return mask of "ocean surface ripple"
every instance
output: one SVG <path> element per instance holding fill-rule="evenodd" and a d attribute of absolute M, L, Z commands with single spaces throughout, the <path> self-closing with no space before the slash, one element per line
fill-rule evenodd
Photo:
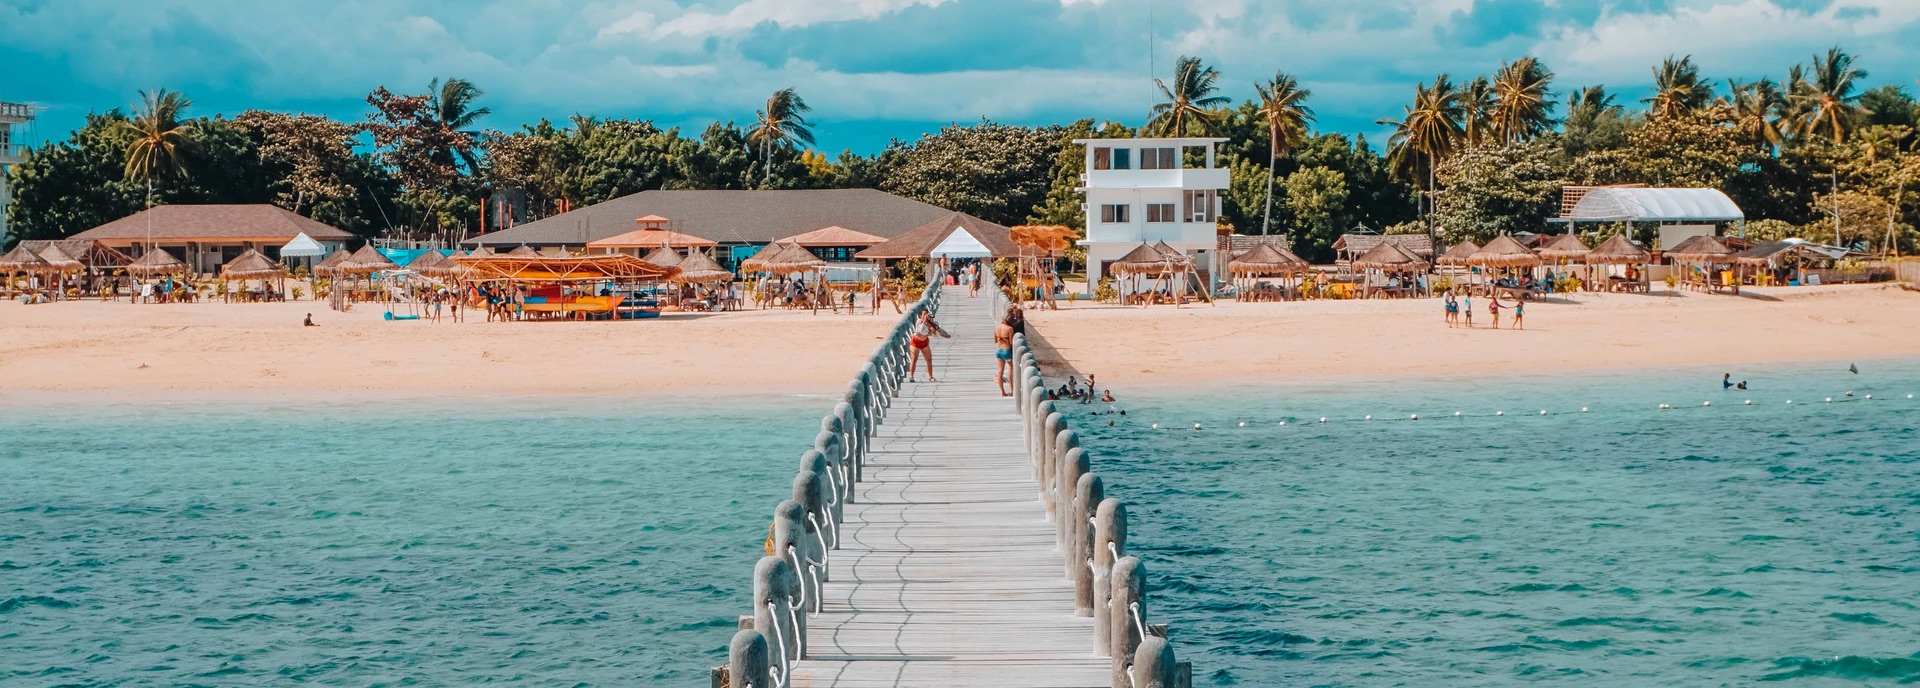
<path fill-rule="evenodd" d="M 1920 386 L 1920 366 L 1906 365 L 1870 376 L 1823 370 L 1769 371 L 1754 391 L 1720 390 L 1719 375 L 1397 384 L 1237 388 L 1126 399 L 1127 416 L 1072 406 L 1109 493 L 1128 502 L 1133 546 L 1150 570 L 1150 614 L 1173 625 L 1175 647 L 1196 665 L 1196 684 L 1278 686 L 1731 685 L 1778 682 L 1812 686 L 1920 684 L 1920 402 L 1904 398 Z"/>

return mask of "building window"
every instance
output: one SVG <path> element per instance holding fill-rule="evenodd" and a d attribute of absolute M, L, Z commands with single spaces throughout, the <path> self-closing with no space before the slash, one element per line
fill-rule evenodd
<path fill-rule="evenodd" d="M 1187 222 L 1200 223 L 1210 223 L 1216 221 L 1217 190 L 1191 190 L 1183 192 L 1184 198 L 1185 212 L 1183 216 Z"/>
<path fill-rule="evenodd" d="M 1167 203 L 1165 204 L 1146 204 L 1147 215 L 1146 222 L 1151 223 L 1172 223 L 1177 221 L 1175 209 L 1175 204 Z"/>
<path fill-rule="evenodd" d="M 1131 160 L 1131 149 L 1117 148 L 1113 150 L 1113 162 L 1112 169 L 1119 170 L 1125 170 L 1132 169 Z"/>
<path fill-rule="evenodd" d="M 1098 147 L 1094 149 L 1094 164 L 1093 166 L 1095 170 L 1107 170 L 1111 169 L 1112 148 Z"/>
<path fill-rule="evenodd" d="M 1149 170 L 1156 169 L 1179 169 L 1179 165 L 1175 155 L 1175 148 L 1151 148 L 1141 149 L 1141 168 Z"/>
<path fill-rule="evenodd" d="M 1130 205 L 1124 204 L 1109 204 L 1101 206 L 1101 221 L 1104 223 L 1126 223 L 1130 222 Z"/>

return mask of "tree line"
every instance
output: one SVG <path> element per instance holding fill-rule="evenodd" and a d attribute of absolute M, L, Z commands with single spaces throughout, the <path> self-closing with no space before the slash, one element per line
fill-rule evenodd
<path fill-rule="evenodd" d="M 1749 233 L 1765 239 L 1789 235 L 1911 252 L 1918 240 L 1913 184 L 1920 175 L 1920 107 L 1904 87 L 1859 88 L 1866 72 L 1838 47 L 1788 70 L 1783 80 L 1714 82 L 1688 57 L 1672 57 L 1652 69 L 1656 88 L 1635 102 L 1596 84 L 1556 93 L 1553 72 L 1538 58 L 1522 57 L 1462 82 L 1445 73 L 1417 86 L 1400 117 L 1379 121 L 1394 132 L 1382 151 L 1363 137 L 1314 131 L 1313 93 L 1284 71 L 1251 86 L 1252 96 L 1238 103 L 1223 93 L 1219 72 L 1196 57 L 1180 57 L 1142 127 L 1089 119 L 1055 125 L 953 124 L 911 141 L 895 140 L 874 156 L 814 151 L 811 108 L 793 88 L 775 92 L 745 126 L 715 121 L 697 134 L 645 120 L 576 116 L 504 130 L 485 128 L 484 91 L 462 78 L 435 80 L 420 94 L 373 89 L 361 122 L 249 109 L 234 117 L 188 117 L 192 102 L 174 91 L 143 92 L 134 111 L 94 113 L 70 138 L 34 147 L 12 171 L 14 238 L 58 238 L 163 203 L 273 203 L 362 236 L 461 239 L 479 233 L 481 201 L 500 191 L 522 194 L 533 218 L 652 189 L 768 189 L 875 188 L 1004 223 L 1086 224 L 1077 187 L 1085 160 L 1073 138 L 1204 135 L 1225 138 L 1217 157 L 1232 173 L 1221 222 L 1244 234 L 1287 233 L 1304 258 L 1327 261 L 1337 236 L 1358 226 L 1391 233 L 1432 232 L 1445 242 L 1485 241 L 1502 232 L 1541 230 L 1558 211 L 1560 186 L 1628 183 L 1723 188 L 1755 219 Z"/>

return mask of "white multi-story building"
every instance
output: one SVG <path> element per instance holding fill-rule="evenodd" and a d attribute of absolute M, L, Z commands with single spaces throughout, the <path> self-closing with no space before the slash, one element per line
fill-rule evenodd
<path fill-rule="evenodd" d="M 1144 243 L 1163 242 L 1190 257 L 1209 282 L 1215 265 L 1218 241 L 1216 223 L 1221 207 L 1220 193 L 1229 188 L 1229 170 L 1216 166 L 1216 146 L 1227 138 L 1144 138 L 1136 139 L 1081 139 L 1073 142 L 1086 147 L 1086 166 L 1079 190 L 1084 194 L 1088 236 L 1080 243 L 1088 249 L 1088 283 L 1090 291 L 1107 272 L 1107 265 Z M 1188 166 L 1189 160 L 1202 166 Z"/>
<path fill-rule="evenodd" d="M 33 109 L 30 105 L 0 101 L 0 242 L 5 241 L 10 234 L 7 213 L 11 200 L 9 181 L 10 166 L 22 162 L 22 155 L 26 147 L 23 141 L 16 140 L 15 126 L 25 124 L 33 120 Z"/>

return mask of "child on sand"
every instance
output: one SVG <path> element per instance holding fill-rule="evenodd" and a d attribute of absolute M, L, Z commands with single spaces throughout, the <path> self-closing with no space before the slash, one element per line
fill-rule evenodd
<path fill-rule="evenodd" d="M 1492 320 L 1492 328 L 1497 330 L 1499 326 L 1501 305 L 1498 296 L 1491 297 L 1490 311 Z"/>

